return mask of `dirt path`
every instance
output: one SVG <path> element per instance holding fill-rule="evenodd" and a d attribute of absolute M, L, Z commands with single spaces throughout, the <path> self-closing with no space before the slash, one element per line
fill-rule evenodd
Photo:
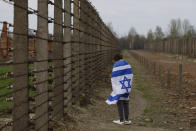
<path fill-rule="evenodd" d="M 111 86 L 109 80 L 106 81 L 104 80 L 99 81 L 92 89 L 93 93 L 90 100 L 91 104 L 87 106 L 83 107 L 77 106 L 74 107 L 71 113 L 72 115 L 67 118 L 65 122 L 57 122 L 54 126 L 57 128 L 54 130 L 69 131 L 175 131 L 175 129 L 169 129 L 166 125 L 165 127 L 162 120 L 161 107 L 156 108 L 156 112 L 151 106 L 152 104 L 156 105 L 158 103 L 160 107 L 159 101 L 157 102 L 158 99 L 155 99 L 156 103 L 152 103 L 153 99 L 157 97 L 162 98 L 161 94 L 156 93 L 161 91 L 156 89 L 153 93 L 153 87 L 158 88 L 156 87 L 161 85 L 155 81 L 151 80 L 151 82 L 144 83 L 149 80 L 153 78 L 146 76 L 145 69 L 138 64 L 130 55 L 128 52 L 124 52 L 125 57 L 132 65 L 134 69 L 134 85 L 131 94 L 130 118 L 132 121 L 132 125 L 126 126 L 117 125 L 112 123 L 112 120 L 118 119 L 117 110 L 116 105 L 110 106 L 105 103 L 105 101 L 111 92 Z M 148 118 L 148 114 L 153 113 L 152 117 Z M 147 90 L 149 86 L 149 91 Z"/>

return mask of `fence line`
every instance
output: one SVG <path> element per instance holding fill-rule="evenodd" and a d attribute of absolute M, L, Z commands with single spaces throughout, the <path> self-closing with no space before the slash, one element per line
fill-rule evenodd
<path fill-rule="evenodd" d="M 8 4 L 13 5 L 14 9 L 14 25 L 6 22 L 0 22 L 0 24 L 4 24 L 5 29 L 0 30 L 1 34 L 3 34 L 0 41 L 0 84 L 0 107 L 0 121 L 2 117 L 1 115 L 7 115 L 7 121 L 0 123 L 0 129 L 5 130 L 12 130 L 16 131 L 29 130 L 44 131 L 51 130 L 50 122 L 55 119 L 62 119 L 71 109 L 73 104 L 76 104 L 79 100 L 79 96 L 83 94 L 88 96 L 91 87 L 96 81 L 101 78 L 101 74 L 107 66 L 111 64 L 113 55 L 118 52 L 117 40 L 108 27 L 104 24 L 95 8 L 86 0 L 54 0 L 54 2 L 46 0 L 38 0 L 38 10 L 28 7 L 28 0 L 16 0 L 13 2 L 6 0 L 2 0 Z M 38 20 L 37 26 L 37 30 L 28 28 L 29 19 L 28 18 L 29 15 L 36 15 Z M 54 18 L 48 17 L 48 5 L 52 5 L 54 8 Z M 54 28 L 53 34 L 49 34 L 49 24 L 53 24 Z M 13 26 L 14 31 L 8 29 Z M 5 37 L 10 40 L 1 40 Z M 29 34 L 29 31 L 33 31 L 33 34 Z M 12 36 L 6 35 L 11 34 Z"/>
<path fill-rule="evenodd" d="M 144 49 L 147 50 L 159 52 L 171 53 L 175 54 L 186 55 L 192 57 L 196 57 L 196 39 L 192 38 L 193 39 L 179 39 L 169 40 L 159 41 L 161 42 L 148 43 L 144 44 Z"/>
<path fill-rule="evenodd" d="M 195 96 L 196 88 L 195 90 L 196 83 L 194 74 L 190 74 L 195 71 L 189 72 L 191 71 L 186 69 L 187 67 L 190 68 L 192 67 L 185 64 L 181 63 L 171 63 L 173 64 L 166 63 L 148 58 L 149 57 L 140 54 L 136 51 L 131 51 L 132 56 L 141 64 L 147 69 L 149 73 L 153 74 L 160 82 L 161 83 L 161 87 L 169 89 L 167 90 L 167 94 L 172 98 L 172 103 L 174 103 L 176 109 L 182 110 L 185 108 L 179 105 L 182 105 L 180 104 L 186 105 L 190 107 L 194 107 L 195 105 Z M 195 119 L 196 119 L 193 114 L 195 114 L 195 110 L 192 108 L 186 108 L 187 112 L 186 114 L 180 115 L 176 115 L 176 116 L 178 120 L 182 119 L 181 116 L 186 115 L 186 121 L 188 125 L 189 123 L 190 128 L 195 128 Z"/>
<path fill-rule="evenodd" d="M 182 63 L 166 63 L 159 61 L 151 59 L 138 53 L 136 52 L 138 51 L 131 51 L 132 56 L 135 58 L 143 65 L 153 74 L 157 76 L 157 77 L 160 81 L 163 87 L 172 88 L 174 88 L 175 91 L 178 92 L 179 95 L 183 95 L 184 94 L 181 94 L 182 92 L 185 93 L 184 95 L 190 96 L 192 93 L 196 91 L 195 88 L 192 88 L 195 86 L 196 82 L 194 79 L 194 74 L 188 70 L 187 69 L 187 65 Z"/>
<path fill-rule="evenodd" d="M 164 66 L 162 63 L 154 61 L 144 56 L 142 56 L 133 51 L 130 53 L 143 65 L 153 74 L 157 76 L 159 80 L 160 80 L 163 87 L 172 88 L 174 88 L 171 86 L 174 86 L 178 92 L 179 91 L 180 91 L 179 94 L 181 93 L 183 86 L 183 79 L 182 64 L 179 64 L 179 67 L 178 74 L 173 73 L 170 66 Z M 170 80 L 174 77 L 176 77 L 176 79 L 172 80 Z"/>

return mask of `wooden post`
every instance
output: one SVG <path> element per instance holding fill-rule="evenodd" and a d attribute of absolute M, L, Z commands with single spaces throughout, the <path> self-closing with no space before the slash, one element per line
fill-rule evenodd
<path fill-rule="evenodd" d="M 36 107 L 35 112 L 36 116 L 35 121 L 35 129 L 38 131 L 47 131 L 48 129 L 48 114 L 49 116 L 48 109 L 48 81 L 47 83 L 48 77 L 48 60 L 47 62 L 48 56 L 48 40 L 47 42 L 48 36 L 48 20 L 45 19 L 39 16 L 42 16 L 46 18 L 48 17 L 48 0 L 38 0 L 38 15 L 39 13 L 38 19 L 38 25 L 37 34 L 38 38 L 43 38 L 46 40 L 41 39 L 37 39 L 36 52 L 36 58 L 37 62 L 35 64 L 36 78 L 36 82 L 39 83 L 46 81 L 46 82 L 37 85 L 36 92 L 38 94 L 35 99 L 36 101 Z"/>
<path fill-rule="evenodd" d="M 53 110 L 53 116 L 56 117 L 60 118 L 63 117 L 64 107 L 63 109 L 64 101 L 64 77 L 63 58 L 63 33 L 62 12 L 61 8 L 62 6 L 62 0 L 54 0 L 54 37 L 53 55 L 54 76 L 54 82 L 53 80 L 54 89 L 53 96 L 54 102 L 52 106 Z"/>
<path fill-rule="evenodd" d="M 167 70 L 167 86 L 169 89 L 170 85 L 170 66 Z"/>
<path fill-rule="evenodd" d="M 178 75 L 179 79 L 179 93 L 181 93 L 182 87 L 182 64 L 179 64 L 179 77 Z"/>
<path fill-rule="evenodd" d="M 153 69 L 154 67 L 153 72 L 156 76 L 156 62 L 153 63 Z"/>
<path fill-rule="evenodd" d="M 65 24 L 64 33 L 64 41 L 65 43 L 63 47 L 64 64 L 65 67 L 64 72 L 66 75 L 64 77 L 64 112 L 67 113 L 71 107 L 72 105 L 72 101 L 71 103 L 72 98 L 72 94 L 71 79 L 72 66 L 71 59 L 72 61 L 71 52 L 71 28 L 68 27 L 71 27 L 71 15 L 66 13 L 64 13 L 64 26 Z M 71 1 L 69 0 L 64 0 L 64 6 L 65 10 L 71 12 Z"/>
<path fill-rule="evenodd" d="M 29 131 L 29 103 L 28 99 L 29 95 L 28 84 L 28 0 L 15 0 L 15 5 L 20 5 L 21 8 L 14 6 L 14 55 L 13 60 L 14 64 L 13 69 L 14 76 L 13 83 L 13 113 L 13 131 Z M 24 35 L 19 35 L 19 34 L 23 34 Z"/>
<path fill-rule="evenodd" d="M 159 76 L 159 80 L 161 80 L 161 65 L 159 63 L 159 71 L 158 72 Z"/>

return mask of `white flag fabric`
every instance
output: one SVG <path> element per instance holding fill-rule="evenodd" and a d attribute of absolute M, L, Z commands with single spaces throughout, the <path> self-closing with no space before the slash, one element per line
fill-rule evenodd
<path fill-rule="evenodd" d="M 117 100 L 129 100 L 129 95 L 131 91 L 132 84 L 133 74 L 131 66 L 128 62 L 124 60 L 120 60 L 114 64 L 113 69 L 111 76 L 112 88 L 113 90 L 106 102 L 108 105 L 115 104 L 119 101 Z"/>

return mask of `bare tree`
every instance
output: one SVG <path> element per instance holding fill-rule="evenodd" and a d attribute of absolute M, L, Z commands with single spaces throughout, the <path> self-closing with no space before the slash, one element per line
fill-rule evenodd
<path fill-rule="evenodd" d="M 151 29 L 148 31 L 147 37 L 147 41 L 150 42 L 154 41 L 154 34 Z"/>
<path fill-rule="evenodd" d="M 191 26 L 189 20 L 185 19 L 182 24 L 183 35 L 189 34 L 188 33 L 190 30 Z"/>
<path fill-rule="evenodd" d="M 159 26 L 157 26 L 154 34 L 155 38 L 155 40 L 162 40 L 164 38 L 164 34 L 161 27 Z"/>
<path fill-rule="evenodd" d="M 135 37 L 137 34 L 137 32 L 135 28 L 133 27 L 131 27 L 128 34 L 129 37 Z"/>
<path fill-rule="evenodd" d="M 109 24 L 108 22 L 106 26 L 110 29 L 114 36 L 118 37 L 117 33 L 115 32 L 113 27 L 112 22 L 109 22 Z"/>
<path fill-rule="evenodd" d="M 129 49 L 129 44 L 128 37 L 126 36 L 122 36 L 124 37 L 119 38 L 119 42 L 121 50 L 122 49 Z"/>
<path fill-rule="evenodd" d="M 128 34 L 128 39 L 130 46 L 131 49 L 134 48 L 134 44 L 136 39 L 137 33 L 136 29 L 133 27 L 131 27 Z"/>
<path fill-rule="evenodd" d="M 195 32 L 194 27 L 194 26 L 190 24 L 189 20 L 185 19 L 182 24 L 183 34 L 184 37 L 187 38 L 194 37 Z"/>
<path fill-rule="evenodd" d="M 196 28 L 192 26 L 193 37 L 195 37 L 196 39 Z"/>
<path fill-rule="evenodd" d="M 172 19 L 169 25 L 169 37 L 172 38 L 176 38 L 180 37 L 182 33 L 181 32 L 182 27 L 181 20 L 179 19 Z"/>

